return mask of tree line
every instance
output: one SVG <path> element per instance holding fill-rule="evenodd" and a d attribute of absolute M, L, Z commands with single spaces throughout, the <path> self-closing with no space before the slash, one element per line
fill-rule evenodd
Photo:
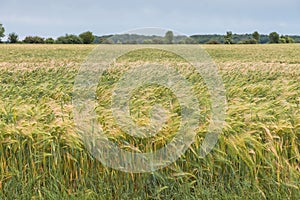
<path fill-rule="evenodd" d="M 224 44 L 257 44 L 262 43 L 260 44 L 267 43 L 295 43 L 295 39 L 291 36 L 285 35 L 281 35 L 281 36 L 276 32 L 272 32 L 268 35 L 261 35 L 256 31 L 251 34 L 244 34 L 242 35 L 234 34 L 230 31 L 228 31 L 224 36 Z M 296 38 L 298 43 L 299 42 L 298 39 L 300 38 Z"/>
<path fill-rule="evenodd" d="M 67 34 L 63 36 L 58 37 L 57 39 L 49 38 L 45 38 L 38 36 L 26 36 L 21 42 L 19 39 L 19 35 L 14 32 L 8 34 L 8 41 L 6 42 L 13 43 L 20 43 L 39 44 L 86 44 L 90 44 L 94 42 L 95 37 L 92 32 L 88 31 L 87 31 L 77 35 L 79 36 L 72 34 Z M 1 40 L 5 35 L 5 29 L 1 23 L 0 24 L 0 42 L 2 42 L 2 40 Z"/>
<path fill-rule="evenodd" d="M 230 31 L 228 31 L 223 35 L 212 34 L 214 35 L 206 35 L 178 36 L 174 36 L 173 31 L 167 31 L 164 36 L 158 36 L 154 35 L 150 36 L 133 34 L 119 34 L 113 35 L 95 36 L 91 31 L 87 31 L 77 35 L 72 34 L 68 34 L 59 37 L 55 39 L 51 38 L 45 38 L 38 36 L 26 36 L 23 40 L 19 40 L 19 36 L 14 32 L 8 34 L 8 43 L 18 43 L 41 44 L 109 44 L 253 44 L 276 43 L 300 43 L 300 36 L 296 36 L 280 35 L 276 32 L 273 32 L 268 35 L 260 34 L 256 31 L 251 34 L 234 34 Z M 0 22 L 0 43 L 5 34 L 5 29 Z"/>

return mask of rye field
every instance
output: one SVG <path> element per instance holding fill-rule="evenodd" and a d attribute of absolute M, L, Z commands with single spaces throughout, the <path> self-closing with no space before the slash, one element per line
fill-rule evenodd
<path fill-rule="evenodd" d="M 199 75 L 194 76 L 190 68 L 165 52 L 148 49 L 118 58 L 112 65 L 109 71 L 100 79 L 96 95 L 99 102 L 96 108 L 97 120 L 111 140 L 127 151 L 138 152 L 150 152 L 164 146 L 178 129 L 180 119 L 179 104 L 171 90 L 155 85 L 137 88 L 130 100 L 132 117 L 137 124 L 142 125 L 149 123 L 149 109 L 158 101 L 168 112 L 168 119 L 158 135 L 148 140 L 138 139 L 127 135 L 115 122 L 110 110 L 111 100 L 110 92 L 125 71 L 132 66 L 138 65 L 141 61 L 150 62 L 158 58 L 163 60 L 166 65 L 173 66 L 191 82 L 200 103 L 201 113 L 200 124 L 197 130 L 196 140 L 178 160 L 170 165 L 157 171 L 145 173 L 127 173 L 106 167 L 87 150 L 75 126 L 72 101 L 73 87 L 79 68 L 96 45 L 48 45 L 0 44 L 0 199 L 186 199 L 299 199 L 300 195 L 300 44 L 234 45 L 207 45 L 199 46 L 207 51 L 217 67 L 225 87 L 227 104 L 225 123 L 215 148 L 205 157 L 200 156 L 199 150 L 207 129 L 207 123 L 210 117 L 210 100 L 206 87 Z"/>

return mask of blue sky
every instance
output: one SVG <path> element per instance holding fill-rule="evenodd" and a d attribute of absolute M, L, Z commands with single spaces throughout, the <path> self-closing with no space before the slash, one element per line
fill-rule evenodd
<path fill-rule="evenodd" d="M 273 31 L 277 31 L 281 34 L 296 34 L 300 35 L 300 0 L 286 0 L 282 1 L 274 0 L 253 0 L 249 1 L 239 0 L 185 0 L 180 1 L 176 0 L 125 0 L 121 1 L 111 0 L 31 0 L 0 0 L 0 21 L 6 29 L 6 35 L 11 32 L 16 32 L 22 38 L 28 35 L 37 35 L 45 37 L 55 37 L 63 35 L 67 33 L 77 34 L 89 30 L 98 35 L 118 33 L 141 27 L 160 27 L 181 32 L 188 35 L 197 34 L 216 33 L 223 34 L 227 31 L 232 31 L 235 33 L 250 33 L 257 30 L 261 33 L 269 33 Z"/>

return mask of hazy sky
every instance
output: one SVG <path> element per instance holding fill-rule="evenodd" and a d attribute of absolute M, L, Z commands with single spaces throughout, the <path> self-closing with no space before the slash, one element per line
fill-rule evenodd
<path fill-rule="evenodd" d="M 122 0 L 118 1 L 114 0 L 55 0 L 0 0 L 0 21 L 6 29 L 6 35 L 11 32 L 16 32 L 22 38 L 28 35 L 37 35 L 45 37 L 56 37 L 68 33 L 78 34 L 84 31 L 89 30 L 98 35 L 122 32 L 136 28 L 143 27 L 160 27 L 181 32 L 190 35 L 194 34 L 215 33 L 223 34 L 229 30 L 235 33 L 250 33 L 256 30 L 262 33 L 268 33 L 276 31 L 282 34 L 296 34 L 300 35 L 300 0 L 286 0 L 282 1 L 276 0 L 181 0 Z"/>

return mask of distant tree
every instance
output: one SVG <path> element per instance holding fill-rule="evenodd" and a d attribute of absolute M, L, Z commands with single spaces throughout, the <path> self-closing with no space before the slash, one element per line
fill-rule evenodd
<path fill-rule="evenodd" d="M 88 31 L 87 32 L 81 33 L 79 36 L 82 40 L 84 44 L 91 44 L 94 40 L 95 37 L 94 36 L 92 32 Z"/>
<path fill-rule="evenodd" d="M 97 44 L 101 44 L 102 43 L 107 39 L 112 37 L 114 35 L 105 35 L 103 36 L 94 36 L 95 38 L 93 42 L 93 43 Z"/>
<path fill-rule="evenodd" d="M 5 36 L 4 31 L 5 33 L 5 29 L 1 23 L 0 24 L 0 41 L 1 43 L 1 38 Z"/>
<path fill-rule="evenodd" d="M 54 44 L 55 42 L 56 41 L 52 38 L 47 38 L 45 41 L 46 44 Z"/>
<path fill-rule="evenodd" d="M 39 44 L 43 44 L 44 42 L 44 38 L 37 36 L 27 36 L 23 41 L 24 43 Z"/>
<path fill-rule="evenodd" d="M 294 43 L 294 41 L 290 36 L 286 35 L 285 36 L 281 35 L 279 39 L 279 43 Z"/>
<path fill-rule="evenodd" d="M 174 35 L 172 31 L 167 31 L 164 38 L 166 43 L 168 44 L 172 44 L 173 43 Z"/>
<path fill-rule="evenodd" d="M 164 42 L 165 41 L 161 38 L 155 38 L 151 41 L 153 41 L 153 44 L 163 44 Z"/>
<path fill-rule="evenodd" d="M 18 35 L 17 34 L 13 32 L 14 33 L 10 33 L 8 36 L 8 41 L 11 43 L 17 43 L 18 41 Z"/>
<path fill-rule="evenodd" d="M 252 39 L 243 40 L 238 43 L 240 44 L 257 44 L 258 43 L 256 39 L 252 38 Z"/>
<path fill-rule="evenodd" d="M 110 38 L 104 38 L 102 42 L 100 43 L 105 44 L 114 44 L 114 41 Z"/>
<path fill-rule="evenodd" d="M 220 44 L 218 41 L 214 40 L 210 40 L 205 44 Z"/>
<path fill-rule="evenodd" d="M 253 40 L 254 38 L 257 42 L 258 44 L 260 39 L 260 34 L 256 31 L 253 33 L 252 34 Z"/>
<path fill-rule="evenodd" d="M 81 38 L 75 35 L 70 34 L 66 34 L 65 36 L 58 37 L 56 41 L 55 42 L 59 44 L 82 44 L 83 42 Z"/>
<path fill-rule="evenodd" d="M 269 35 L 262 35 L 264 34 L 260 35 L 260 43 L 263 44 L 269 43 Z"/>
<path fill-rule="evenodd" d="M 143 41 L 143 44 L 153 44 L 153 41 L 151 39 L 147 39 Z"/>
<path fill-rule="evenodd" d="M 139 43 L 135 40 L 129 40 L 125 42 L 123 43 L 125 44 L 135 44 Z"/>
<path fill-rule="evenodd" d="M 294 39 L 289 36 L 285 36 L 286 38 L 286 43 L 295 43 Z"/>
<path fill-rule="evenodd" d="M 229 31 L 225 33 L 227 34 L 224 36 L 224 41 L 225 39 L 224 43 L 227 44 L 233 44 L 232 37 L 232 33 L 233 32 Z"/>
<path fill-rule="evenodd" d="M 279 34 L 277 32 L 273 32 L 269 34 L 269 43 L 279 43 Z"/>
<path fill-rule="evenodd" d="M 282 44 L 286 43 L 286 37 L 282 35 L 281 35 L 279 39 L 279 43 L 284 43 Z"/>
<path fill-rule="evenodd" d="M 188 37 L 184 40 L 184 44 L 196 44 L 197 43 L 193 38 L 189 37 Z"/>

